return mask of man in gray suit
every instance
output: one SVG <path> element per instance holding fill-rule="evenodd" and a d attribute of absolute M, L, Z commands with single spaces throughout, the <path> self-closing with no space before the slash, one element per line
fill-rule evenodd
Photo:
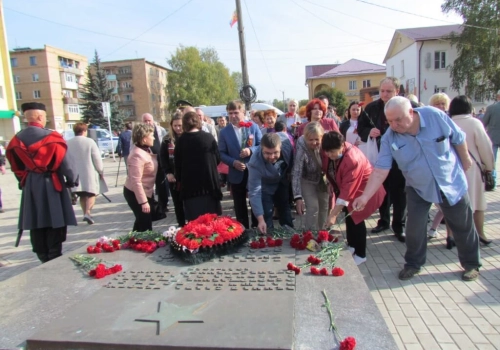
<path fill-rule="evenodd" d="M 496 180 L 496 165 L 498 148 L 500 147 L 500 89 L 497 92 L 497 102 L 492 105 L 488 106 L 484 115 L 482 121 L 484 125 L 492 143 L 493 150 L 495 163 L 493 164 L 495 165 L 493 173 L 493 176 Z"/>

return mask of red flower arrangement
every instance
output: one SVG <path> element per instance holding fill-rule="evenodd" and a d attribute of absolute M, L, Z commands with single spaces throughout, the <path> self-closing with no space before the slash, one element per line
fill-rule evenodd
<path fill-rule="evenodd" d="M 116 239 L 114 240 L 110 240 L 107 242 L 103 243 L 99 241 L 94 245 L 96 246 L 88 246 L 87 249 L 87 253 L 90 254 L 94 254 L 103 252 L 113 252 L 116 250 L 120 250 L 121 244 L 120 240 Z"/>
<path fill-rule="evenodd" d="M 310 255 L 307 260 L 307 262 L 313 265 L 319 265 L 321 263 L 321 259 L 317 258 L 316 256 Z"/>
<path fill-rule="evenodd" d="M 94 278 L 99 279 L 103 278 L 109 275 L 117 273 L 123 270 L 121 264 L 116 264 L 108 268 L 102 261 L 102 260 L 97 258 L 88 256 L 88 255 L 77 254 L 69 258 L 81 269 L 84 270 L 87 275 Z"/>
<path fill-rule="evenodd" d="M 240 121 L 239 123 L 239 127 L 244 127 L 248 128 L 252 126 L 252 122 L 249 121 L 249 122 Z"/>
<path fill-rule="evenodd" d="M 354 350 L 356 346 L 356 341 L 354 337 L 347 337 L 342 341 L 340 342 L 340 346 L 339 350 Z"/>
<path fill-rule="evenodd" d="M 283 242 L 283 240 L 279 238 L 277 239 L 273 239 L 273 238 L 269 236 L 265 239 L 262 237 L 259 238 L 258 241 L 254 241 L 250 242 L 250 248 L 253 249 L 261 249 L 267 247 L 277 247 L 282 246 Z"/>
<path fill-rule="evenodd" d="M 124 236 L 119 237 L 118 239 L 114 239 L 104 236 L 100 237 L 94 246 L 91 245 L 87 247 L 87 254 L 96 254 L 104 252 L 112 252 L 123 249 L 134 249 L 132 250 L 148 253 L 152 253 L 158 248 L 166 246 L 166 241 L 168 238 L 161 234 L 153 231 L 147 231 L 143 232 L 132 232 Z"/>
<path fill-rule="evenodd" d="M 332 270 L 332 275 L 337 277 L 338 276 L 343 276 L 345 273 L 343 269 L 339 267 L 334 267 Z"/>
<path fill-rule="evenodd" d="M 200 248 L 208 248 L 223 244 L 241 236 L 244 231 L 244 227 L 238 222 L 229 217 L 218 217 L 217 214 L 205 214 L 190 222 L 177 232 L 174 242 L 179 246 L 191 251 L 194 251 Z"/>
<path fill-rule="evenodd" d="M 319 231 L 316 240 L 313 234 L 311 230 L 304 232 L 303 231 L 302 235 L 298 234 L 294 234 L 291 238 L 290 242 L 290 246 L 298 250 L 305 250 L 309 241 L 314 240 L 319 243 L 326 242 L 337 242 L 338 238 L 333 235 L 328 233 L 328 231 Z"/>
<path fill-rule="evenodd" d="M 301 270 L 301 268 L 297 266 L 290 262 L 287 265 L 287 269 L 295 272 L 296 275 L 300 274 Z"/>
<path fill-rule="evenodd" d="M 121 271 L 122 271 L 122 266 L 119 264 L 115 265 L 110 268 L 105 268 L 107 267 L 103 264 L 101 263 L 97 265 L 95 269 L 90 270 L 88 274 L 89 274 L 90 277 L 95 277 L 96 279 L 100 279 L 106 276 L 117 273 Z"/>

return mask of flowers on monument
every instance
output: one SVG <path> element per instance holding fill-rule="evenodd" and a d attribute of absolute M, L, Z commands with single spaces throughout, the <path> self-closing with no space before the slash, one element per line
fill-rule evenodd
<path fill-rule="evenodd" d="M 173 242 L 184 250 L 188 250 L 194 252 L 200 248 L 209 248 L 229 242 L 241 236 L 244 231 L 244 227 L 237 221 L 229 217 L 218 217 L 217 214 L 205 214 L 192 221 L 187 224 L 176 233 L 175 238 Z"/>
<path fill-rule="evenodd" d="M 119 263 L 109 267 L 104 263 L 103 263 L 101 259 L 80 254 L 75 255 L 70 257 L 70 258 L 75 264 L 78 267 L 91 277 L 98 279 L 100 279 L 112 274 L 122 271 L 122 267 Z"/>
<path fill-rule="evenodd" d="M 345 273 L 343 269 L 339 267 L 334 267 L 332 270 L 332 275 L 337 277 L 338 276 L 343 276 Z"/>
<path fill-rule="evenodd" d="M 152 253 L 158 248 L 166 246 L 166 242 L 169 238 L 157 232 L 151 231 L 147 231 L 143 232 L 131 232 L 128 234 L 114 239 L 109 237 L 103 236 L 99 238 L 94 246 L 87 246 L 87 253 L 94 254 L 104 252 L 113 252 L 122 249 L 130 249 L 147 253 Z"/>
<path fill-rule="evenodd" d="M 354 350 L 356 345 L 356 341 L 354 337 L 348 337 L 341 341 L 342 338 L 339 333 L 336 325 L 334 321 L 334 317 L 330 302 L 326 294 L 324 289 L 322 292 L 326 303 L 321 306 L 325 307 L 329 316 L 330 321 L 330 325 L 329 330 L 333 330 L 334 334 L 336 338 L 339 342 L 340 347 L 338 348 L 341 350 Z"/>
<path fill-rule="evenodd" d="M 282 246 L 283 242 L 283 240 L 279 238 L 275 239 L 269 236 L 265 239 L 261 236 L 258 240 L 252 241 L 250 243 L 250 248 L 253 249 L 261 249 L 267 247 L 277 247 Z"/>
<path fill-rule="evenodd" d="M 101 236 L 98 240 L 94 246 L 91 245 L 87 247 L 87 253 L 90 254 L 94 254 L 104 252 L 113 252 L 116 250 L 120 250 L 121 248 L 121 244 L 120 240 L 116 239 L 112 239 L 105 236 Z"/>
<path fill-rule="evenodd" d="M 167 241 L 172 240 L 174 240 L 173 239 L 178 231 L 182 228 L 178 227 L 177 229 L 175 226 L 170 226 L 167 231 L 164 231 L 162 235 L 164 236 Z"/>
<path fill-rule="evenodd" d="M 301 234 L 295 233 L 297 234 L 292 235 L 290 242 L 291 247 L 295 248 L 297 250 L 303 250 L 308 249 L 312 251 L 317 251 L 320 247 L 316 244 L 321 244 L 329 242 L 338 242 L 338 237 L 323 230 L 317 231 L 317 237 L 315 240 L 314 236 L 313 231 L 309 230 Z M 309 245 L 307 245 L 311 242 L 316 242 Z"/>
<path fill-rule="evenodd" d="M 301 270 L 301 268 L 300 267 L 293 264 L 294 263 L 289 262 L 287 265 L 287 269 L 295 272 L 296 275 L 300 274 Z"/>
<path fill-rule="evenodd" d="M 316 268 L 318 267 L 312 266 L 310 269 L 311 274 L 316 275 L 320 275 L 320 269 Z"/>
<path fill-rule="evenodd" d="M 319 265 L 321 263 L 321 259 L 317 258 L 316 256 L 310 255 L 307 260 L 307 262 L 311 264 L 312 265 Z"/>

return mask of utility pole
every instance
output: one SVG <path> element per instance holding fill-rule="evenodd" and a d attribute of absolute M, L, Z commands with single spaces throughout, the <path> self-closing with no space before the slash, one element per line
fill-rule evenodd
<path fill-rule="evenodd" d="M 249 79 L 247 67 L 246 50 L 244 36 L 244 30 L 242 16 L 240 0 L 235 0 L 236 2 L 237 21 L 239 38 L 242 73 L 243 86 L 249 86 Z M 246 101 L 245 102 L 245 108 L 248 113 L 251 109 L 251 103 Z"/>
<path fill-rule="evenodd" d="M 283 106 L 283 112 L 286 113 L 287 113 L 287 109 L 285 103 L 285 94 L 284 90 L 280 91 L 282 92 Z"/>

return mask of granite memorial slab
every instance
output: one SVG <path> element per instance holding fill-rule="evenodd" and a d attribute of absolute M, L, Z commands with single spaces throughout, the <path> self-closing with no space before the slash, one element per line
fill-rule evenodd
<path fill-rule="evenodd" d="M 347 252 L 343 254 L 338 263 L 346 272 L 344 277 L 313 276 L 304 271 L 299 276 L 285 269 L 288 262 L 303 264 L 309 253 L 296 251 L 286 244 L 282 247 L 268 248 L 255 251 L 243 246 L 238 252 L 197 265 L 188 265 L 173 257 L 166 247 L 148 256 L 127 250 L 101 256 L 108 262 L 123 263 L 125 270 L 104 280 L 94 280 L 83 277 L 76 268 L 68 269 L 69 259 L 57 259 L 53 264 L 62 264 L 66 266 L 59 283 L 64 283 L 66 274 L 77 275 L 95 289 L 88 298 L 77 302 L 28 337 L 26 344 L 28 349 L 299 349 L 337 349 L 338 344 L 329 330 L 329 320 L 325 309 L 321 307 L 324 301 L 321 291 L 325 290 L 332 303 L 336 323 L 342 335 L 355 337 L 358 344 L 357 349 L 397 349 L 395 342 L 374 302 L 358 269 Z M 94 286 L 99 283 L 103 287 L 96 290 Z"/>

